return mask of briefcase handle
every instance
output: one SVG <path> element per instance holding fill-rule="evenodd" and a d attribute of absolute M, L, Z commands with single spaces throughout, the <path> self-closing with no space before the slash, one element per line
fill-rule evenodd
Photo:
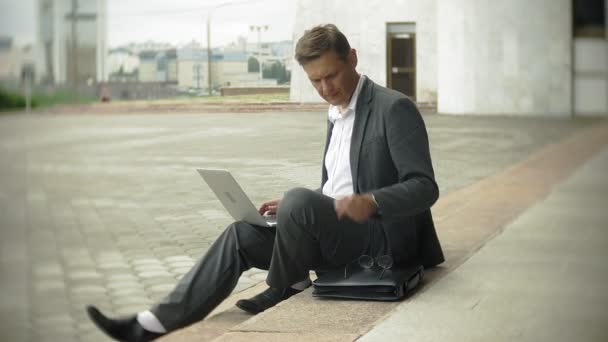
<path fill-rule="evenodd" d="M 405 295 L 409 295 L 415 291 L 419 286 L 422 281 L 424 274 L 424 270 L 422 266 L 421 266 L 418 271 L 413 274 L 407 281 L 404 285 Z"/>

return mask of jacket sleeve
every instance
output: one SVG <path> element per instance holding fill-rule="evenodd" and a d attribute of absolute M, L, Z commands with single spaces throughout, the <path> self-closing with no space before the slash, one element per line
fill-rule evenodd
<path fill-rule="evenodd" d="M 427 131 L 421 115 L 413 102 L 405 97 L 394 102 L 384 117 L 384 124 L 387 143 L 390 154 L 398 175 L 398 182 L 371 192 L 379 206 L 379 211 L 383 220 L 392 221 L 419 214 L 428 209 L 435 203 L 439 195 L 439 190 L 434 178 L 434 173 L 431 161 Z"/>

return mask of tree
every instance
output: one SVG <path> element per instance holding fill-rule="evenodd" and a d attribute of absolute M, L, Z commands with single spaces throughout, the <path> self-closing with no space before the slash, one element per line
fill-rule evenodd
<path fill-rule="evenodd" d="M 248 72 L 259 72 L 260 68 L 259 61 L 254 57 L 250 57 L 248 60 Z"/>
<path fill-rule="evenodd" d="M 270 65 L 265 65 L 263 71 L 263 78 L 270 79 L 276 79 L 278 84 L 282 84 L 290 82 L 290 72 L 286 70 L 286 68 L 284 64 L 278 61 L 276 61 Z"/>

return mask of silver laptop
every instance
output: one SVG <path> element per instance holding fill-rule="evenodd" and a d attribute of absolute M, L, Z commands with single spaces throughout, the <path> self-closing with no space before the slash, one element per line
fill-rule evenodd
<path fill-rule="evenodd" d="M 276 226 L 276 216 L 264 216 L 259 213 L 257 209 L 230 173 L 226 170 L 196 169 L 232 217 L 237 221 L 244 221 L 254 225 L 270 227 Z"/>

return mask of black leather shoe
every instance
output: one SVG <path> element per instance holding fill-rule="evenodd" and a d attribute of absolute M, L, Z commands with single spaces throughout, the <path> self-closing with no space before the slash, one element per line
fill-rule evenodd
<path fill-rule="evenodd" d="M 291 288 L 281 289 L 269 288 L 261 293 L 249 299 L 245 299 L 239 300 L 236 304 L 236 306 L 245 311 L 252 314 L 257 314 L 266 310 L 274 306 L 280 302 L 302 291 Z"/>
<path fill-rule="evenodd" d="M 111 319 L 102 314 L 95 306 L 87 306 L 86 309 L 89 317 L 97 327 L 110 337 L 118 341 L 129 342 L 146 342 L 151 341 L 163 335 L 163 334 L 152 332 L 144 329 L 138 322 L 135 316 L 119 319 Z"/>

